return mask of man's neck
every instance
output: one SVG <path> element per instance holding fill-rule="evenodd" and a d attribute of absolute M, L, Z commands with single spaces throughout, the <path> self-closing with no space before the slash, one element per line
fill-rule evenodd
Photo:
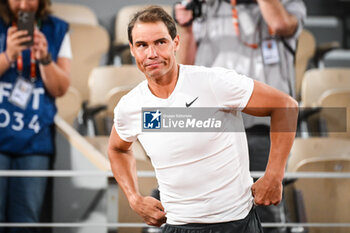
<path fill-rule="evenodd" d="M 169 73 L 162 77 L 158 78 L 147 78 L 148 80 L 148 86 L 151 92 L 156 96 L 160 98 L 166 99 L 167 98 L 171 95 L 174 90 L 176 86 L 179 74 L 179 65 L 177 64 L 175 69 L 172 69 Z"/>

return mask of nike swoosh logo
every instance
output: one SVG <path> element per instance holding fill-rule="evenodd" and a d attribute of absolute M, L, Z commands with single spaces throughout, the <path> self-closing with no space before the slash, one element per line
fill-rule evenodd
<path fill-rule="evenodd" d="M 187 108 L 191 106 L 199 97 L 196 97 L 192 102 L 188 103 L 186 101 L 186 106 Z"/>

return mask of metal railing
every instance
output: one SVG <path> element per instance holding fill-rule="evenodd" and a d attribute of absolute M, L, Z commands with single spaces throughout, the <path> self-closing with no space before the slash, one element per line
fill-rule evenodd
<path fill-rule="evenodd" d="M 0 170 L 0 177 L 92 177 L 101 176 L 111 178 L 113 177 L 113 173 L 109 171 L 108 172 L 102 171 L 82 171 L 60 170 L 49 171 L 45 170 Z M 142 223 L 108 223 L 100 222 L 92 223 L 77 222 L 73 223 L 0 223 L 0 227 L 31 227 L 48 228 L 46 227 L 55 228 L 68 228 L 91 227 L 110 227 L 112 228 L 127 227 L 131 228 L 136 227 L 146 227 L 149 225 Z M 334 179 L 345 178 L 350 179 L 350 172 L 285 172 L 285 179 L 294 179 L 321 178 L 319 179 L 327 178 Z M 272 223 L 266 222 L 261 225 L 266 228 L 277 227 L 308 227 L 306 228 L 315 227 L 335 227 L 339 228 L 346 227 L 350 227 L 350 223 Z M 137 171 L 138 177 L 155 177 L 155 172 L 151 171 Z M 254 178 L 258 178 L 264 175 L 264 172 L 251 172 L 251 176 Z"/>

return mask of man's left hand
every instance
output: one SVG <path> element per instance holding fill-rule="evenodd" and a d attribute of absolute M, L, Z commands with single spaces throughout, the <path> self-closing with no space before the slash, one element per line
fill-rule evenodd
<path fill-rule="evenodd" d="M 282 196 L 282 182 L 277 179 L 275 179 L 272 177 L 265 174 L 264 176 L 259 179 L 253 184 L 251 188 L 253 197 L 254 197 L 254 203 L 257 205 L 263 205 L 267 206 L 272 204 L 277 205 L 281 202 Z"/>

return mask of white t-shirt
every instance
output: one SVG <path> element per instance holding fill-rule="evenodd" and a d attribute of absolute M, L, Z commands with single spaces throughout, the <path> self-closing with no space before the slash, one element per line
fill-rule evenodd
<path fill-rule="evenodd" d="M 210 68 L 180 65 L 179 77 L 175 88 L 170 96 L 166 100 L 154 96 L 148 88 L 147 81 L 143 82 L 122 98 L 115 109 L 115 128 L 121 139 L 130 142 L 139 139 L 150 158 L 154 167 L 159 186 L 161 201 L 166 211 L 167 223 L 172 224 L 201 223 L 211 223 L 224 222 L 242 219 L 247 216 L 252 206 L 251 186 L 253 182 L 249 172 L 249 160 L 245 132 L 232 132 L 228 133 L 218 132 L 170 132 L 164 133 L 142 132 L 142 107 L 181 107 L 199 97 L 190 107 L 225 107 L 244 108 L 248 102 L 252 93 L 254 85 L 253 80 L 237 73 L 235 71 L 222 68 Z M 240 112 L 237 117 L 241 118 Z"/>
<path fill-rule="evenodd" d="M 70 39 L 69 33 L 66 33 L 62 42 L 60 48 L 58 55 L 59 56 L 57 57 L 66 58 L 72 59 L 72 53 Z"/>

